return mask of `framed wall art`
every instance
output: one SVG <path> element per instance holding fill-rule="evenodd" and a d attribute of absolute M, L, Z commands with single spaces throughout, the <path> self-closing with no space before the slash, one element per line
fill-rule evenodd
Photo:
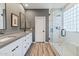
<path fill-rule="evenodd" d="M 11 26 L 16 26 L 14 27 L 18 26 L 18 16 L 12 13 L 11 16 Z"/>

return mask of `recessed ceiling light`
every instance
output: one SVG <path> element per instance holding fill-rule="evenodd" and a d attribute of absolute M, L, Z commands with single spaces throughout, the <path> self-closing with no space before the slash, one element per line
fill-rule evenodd
<path fill-rule="evenodd" d="M 25 4 L 26 8 L 28 5 L 29 4 Z"/>

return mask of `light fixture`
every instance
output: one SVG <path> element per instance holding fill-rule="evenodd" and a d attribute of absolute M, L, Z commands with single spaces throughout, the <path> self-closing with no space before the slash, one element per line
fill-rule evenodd
<path fill-rule="evenodd" d="M 25 4 L 26 8 L 28 5 L 29 4 Z"/>

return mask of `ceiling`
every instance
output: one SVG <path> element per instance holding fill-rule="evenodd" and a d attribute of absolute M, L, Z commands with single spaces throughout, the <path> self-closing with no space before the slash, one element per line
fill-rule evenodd
<path fill-rule="evenodd" d="M 25 6 L 26 3 L 23 3 L 24 8 L 27 9 L 45 9 L 58 8 L 62 8 L 68 3 L 28 3 L 27 2 L 28 6 Z"/>

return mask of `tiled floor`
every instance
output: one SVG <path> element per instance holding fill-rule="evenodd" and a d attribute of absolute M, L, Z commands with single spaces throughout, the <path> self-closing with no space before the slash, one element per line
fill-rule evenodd
<path fill-rule="evenodd" d="M 28 51 L 26 55 L 27 56 L 55 56 L 55 55 L 49 43 L 33 43 L 31 47 Z"/>

